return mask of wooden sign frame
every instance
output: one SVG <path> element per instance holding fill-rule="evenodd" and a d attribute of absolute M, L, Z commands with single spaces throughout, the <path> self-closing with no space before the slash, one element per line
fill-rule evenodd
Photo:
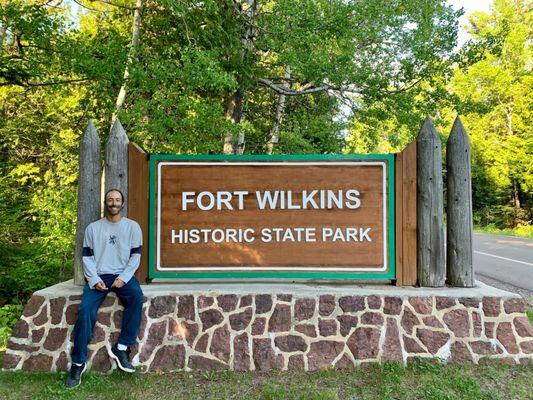
<path fill-rule="evenodd" d="M 184 279 L 201 279 L 220 280 L 229 279 L 294 280 L 337 279 L 392 280 L 396 279 L 395 262 L 395 159 L 393 154 L 359 155 L 309 155 L 287 156 L 236 156 L 202 155 L 196 156 L 152 154 L 150 158 L 149 177 L 149 231 L 148 248 L 149 252 L 148 267 L 148 278 L 153 279 L 165 278 Z M 164 271 L 158 270 L 157 265 L 158 258 L 157 249 L 157 206 L 158 164 L 163 163 L 221 163 L 221 165 L 252 164 L 271 165 L 293 163 L 308 165 L 331 163 L 362 163 L 366 161 L 371 162 L 381 161 L 385 164 L 384 171 L 386 175 L 386 194 L 383 199 L 383 203 L 386 215 L 386 226 L 384 226 L 384 237 L 386 237 L 386 245 L 385 249 L 387 262 L 385 271 L 334 271 L 317 268 L 313 270 L 307 269 L 275 268 L 247 269 L 241 268 L 233 270 L 229 267 L 217 270 L 193 271 L 195 270 Z"/>

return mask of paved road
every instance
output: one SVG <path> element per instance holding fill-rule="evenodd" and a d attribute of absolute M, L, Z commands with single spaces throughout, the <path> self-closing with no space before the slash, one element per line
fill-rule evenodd
<path fill-rule="evenodd" d="M 533 296 L 533 240 L 508 236 L 483 234 L 475 234 L 474 235 L 474 267 L 476 278 L 491 285 L 500 287 L 504 289 L 519 293 L 526 297 Z"/>

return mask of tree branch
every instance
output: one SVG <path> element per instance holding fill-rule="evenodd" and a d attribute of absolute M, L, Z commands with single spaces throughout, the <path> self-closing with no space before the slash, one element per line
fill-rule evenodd
<path fill-rule="evenodd" d="M 61 80 L 46 82 L 35 83 L 33 82 L 22 82 L 18 81 L 8 82 L 4 82 L 0 83 L 0 87 L 14 85 L 24 87 L 40 87 L 58 85 L 62 84 L 79 83 L 92 80 L 91 78 L 82 78 L 84 79 Z"/>

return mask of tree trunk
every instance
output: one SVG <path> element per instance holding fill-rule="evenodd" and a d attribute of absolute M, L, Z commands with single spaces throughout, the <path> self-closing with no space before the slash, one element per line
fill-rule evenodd
<path fill-rule="evenodd" d="M 286 104 L 286 97 L 284 94 L 280 94 L 275 116 L 272 128 L 269 134 L 269 139 L 267 143 L 266 153 L 270 155 L 272 154 L 274 146 L 279 142 L 279 130 L 282 120 Z M 291 76 L 291 71 L 290 66 L 287 66 L 285 72 L 284 79 L 285 77 L 284 87 L 289 88 L 288 82 Z"/>
<path fill-rule="evenodd" d="M 126 87 L 129 76 L 129 69 L 136 55 L 139 43 L 139 39 L 141 20 L 141 14 L 146 0 L 136 0 L 132 29 L 132 38 L 131 45 L 128 52 L 123 78 L 123 82 L 116 100 L 115 111 L 112 116 L 111 126 L 114 123 L 119 111 L 122 109 L 126 95 Z"/>
<path fill-rule="evenodd" d="M 243 47 L 240 54 L 241 63 L 246 63 L 247 54 L 253 50 L 254 46 L 254 39 L 256 31 L 255 24 L 259 0 L 246 0 L 243 5 L 240 11 L 244 17 L 245 21 L 242 31 L 241 40 Z M 238 89 L 230 96 L 226 105 L 226 118 L 238 126 L 242 121 L 244 117 L 243 115 L 245 91 L 242 79 L 238 79 L 239 83 Z M 233 137 L 231 132 L 227 133 L 224 138 L 223 149 L 223 154 L 243 154 L 245 146 L 245 133 L 239 130 L 236 143 L 233 143 Z"/>

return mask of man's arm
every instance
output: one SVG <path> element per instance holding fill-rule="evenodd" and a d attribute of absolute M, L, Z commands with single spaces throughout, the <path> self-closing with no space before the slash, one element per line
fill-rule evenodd
<path fill-rule="evenodd" d="M 83 269 L 84 275 L 88 282 L 90 288 L 94 289 L 96 284 L 102 282 L 100 278 L 97 273 L 97 264 L 94 256 L 92 230 L 88 226 L 85 231 L 82 254 L 83 265 L 84 267 Z"/>
<path fill-rule="evenodd" d="M 142 232 L 138 224 L 136 222 L 133 229 L 130 246 L 130 256 L 127 264 L 124 270 L 117 278 L 121 280 L 126 284 L 131 279 L 140 264 L 142 244 Z"/>

